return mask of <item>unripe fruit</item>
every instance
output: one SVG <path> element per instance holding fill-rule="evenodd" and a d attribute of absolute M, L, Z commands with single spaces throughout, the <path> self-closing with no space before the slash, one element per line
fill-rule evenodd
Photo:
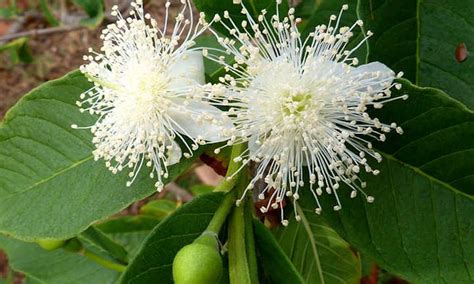
<path fill-rule="evenodd" d="M 57 249 L 61 247 L 65 244 L 65 241 L 63 240 L 56 240 L 46 239 L 42 239 L 36 241 L 38 245 L 42 247 L 43 249 L 51 251 Z"/>
<path fill-rule="evenodd" d="M 173 264 L 173 279 L 176 284 L 203 284 L 218 283 L 223 271 L 223 265 L 220 253 L 218 251 L 216 245 L 208 244 L 208 242 L 201 242 L 197 241 L 182 248 L 175 257 Z"/>

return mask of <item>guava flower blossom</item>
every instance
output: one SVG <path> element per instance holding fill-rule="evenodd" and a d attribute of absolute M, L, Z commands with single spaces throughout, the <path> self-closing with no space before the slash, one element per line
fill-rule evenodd
<path fill-rule="evenodd" d="M 358 177 L 361 170 L 376 175 L 380 172 L 369 164 L 370 158 L 381 162 L 382 156 L 372 148 L 371 139 L 384 141 L 387 133 L 393 130 L 401 134 L 402 130 L 396 123 L 386 124 L 369 116 L 369 108 L 380 108 L 386 103 L 406 96 L 391 98 L 390 87 L 401 88 L 393 81 L 396 77 L 393 71 L 381 63 L 375 62 L 356 67 L 358 60 L 351 55 L 372 35 L 370 31 L 365 34 L 364 39 L 352 48 L 347 48 L 355 28 L 364 25 L 360 19 L 350 27 L 340 27 L 340 21 L 343 11 L 349 8 L 345 4 L 338 16 L 332 14 L 328 25 L 318 25 L 307 39 L 303 40 L 296 26 L 300 19 L 295 18 L 293 7 L 282 20 L 278 12 L 268 20 L 265 9 L 255 20 L 242 4 L 242 13 L 248 18 L 240 23 L 235 23 L 228 12 L 214 17 L 230 32 L 231 38 L 216 36 L 225 53 L 230 54 L 236 62 L 228 64 L 211 49 L 202 51 L 207 57 L 225 65 L 227 72 L 220 80 L 226 90 L 215 88 L 215 97 L 220 96 L 223 104 L 229 106 L 229 114 L 235 125 L 230 134 L 229 145 L 248 141 L 248 150 L 234 160 L 246 165 L 252 161 L 257 163 L 257 169 L 244 194 L 256 186 L 257 181 L 262 180 L 259 198 L 271 200 L 259 209 L 264 213 L 271 208 L 282 208 L 285 196 L 293 199 L 296 219 L 301 219 L 296 210 L 296 203 L 300 196 L 300 192 L 306 182 L 316 202 L 315 212 L 319 214 L 322 209 L 319 199 L 324 192 L 333 196 L 335 201 L 334 210 L 340 210 L 342 206 L 339 197 L 341 184 L 346 184 L 350 189 L 348 193 L 353 199 L 360 192 L 369 203 L 374 201 L 373 197 L 366 194 L 363 189 L 367 184 Z M 281 209 L 282 225 L 288 224 Z"/>
<path fill-rule="evenodd" d="M 125 18 L 120 14 L 117 7 L 113 7 L 112 15 L 117 17 L 116 23 L 110 24 L 102 31 L 103 46 L 100 53 L 89 50 L 90 54 L 84 58 L 89 62 L 81 67 L 81 71 L 94 83 L 94 87 L 81 95 L 81 102 L 76 102 L 82 111 L 87 111 L 100 117 L 93 126 L 80 128 L 90 128 L 94 136 L 93 143 L 96 148 L 93 152 L 95 159 L 104 159 L 108 168 L 114 173 L 127 169 L 130 179 L 126 186 L 132 185 L 143 165 L 150 168 L 150 178 L 157 178 L 155 186 L 160 191 L 163 187 L 162 179 L 168 177 L 167 166 L 177 163 L 182 156 L 190 157 L 199 145 L 209 142 L 225 140 L 222 128 L 232 126 L 231 121 L 217 108 L 210 104 L 205 85 L 204 69 L 202 53 L 194 48 L 194 39 L 208 29 L 203 13 L 194 27 L 190 0 L 182 0 L 182 9 L 177 16 L 171 33 L 167 33 L 169 26 L 169 12 L 170 2 L 165 3 L 166 13 L 163 28 L 159 28 L 157 22 L 148 14 L 144 14 L 142 0 L 136 0 L 132 5 L 130 16 Z M 189 13 L 188 18 L 184 16 Z"/>

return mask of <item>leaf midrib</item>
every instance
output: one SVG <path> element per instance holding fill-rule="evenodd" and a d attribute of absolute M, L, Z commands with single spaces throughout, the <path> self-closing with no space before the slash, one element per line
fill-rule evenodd
<path fill-rule="evenodd" d="M 35 183 L 24 190 L 19 191 L 6 197 L 6 199 L 8 199 L 18 195 L 22 194 L 31 190 L 38 186 L 47 182 L 55 178 L 60 175 L 69 171 L 94 158 L 93 157 L 92 155 L 90 155 L 85 158 L 80 160 L 76 162 L 67 167 L 63 168 L 49 176 Z"/>
<path fill-rule="evenodd" d="M 301 221 L 308 236 L 308 241 L 310 242 L 312 250 L 316 264 L 319 276 L 322 284 L 324 284 L 325 283 L 321 263 L 320 261 L 315 238 L 311 229 L 308 221 L 303 211 L 299 205 L 295 204 L 298 215 L 300 215 L 301 219 Z"/>
<path fill-rule="evenodd" d="M 386 153 L 382 151 L 377 151 L 388 160 L 391 160 L 396 162 L 403 166 L 408 168 L 410 169 L 431 181 L 437 182 L 439 184 L 444 188 L 451 191 L 455 194 L 457 194 L 467 198 L 473 201 L 474 201 L 474 196 L 469 195 L 461 191 L 447 183 L 432 176 L 427 173 L 426 173 L 419 168 L 398 159 L 392 155 Z"/>

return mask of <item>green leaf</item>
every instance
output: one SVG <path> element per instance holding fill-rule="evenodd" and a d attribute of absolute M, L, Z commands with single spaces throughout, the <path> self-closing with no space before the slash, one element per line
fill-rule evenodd
<path fill-rule="evenodd" d="M 313 210 L 309 212 L 304 211 L 298 205 L 297 210 L 302 219 L 298 222 L 292 222 L 286 227 L 279 227 L 273 232 L 282 249 L 291 260 L 305 281 L 305 283 L 358 283 L 361 276 L 361 266 L 359 257 L 352 251 L 350 247 L 334 230 L 327 226 Z"/>
<path fill-rule="evenodd" d="M 0 128 L 0 232 L 25 240 L 33 240 L 46 238 L 57 239 L 68 239 L 88 228 L 92 223 L 105 218 L 125 208 L 131 203 L 152 194 L 156 191 L 153 185 L 154 181 L 147 176 L 144 170 L 131 187 L 126 187 L 127 173 L 114 175 L 107 169 L 102 161 L 95 162 L 92 155 L 92 136 L 89 131 L 73 129 L 69 126 L 73 123 L 86 126 L 94 124 L 95 118 L 87 114 L 79 112 L 75 103 L 81 93 L 89 89 L 91 85 L 80 72 L 74 72 L 62 78 L 44 84 L 21 99 L 19 103 L 8 112 Z M 169 181 L 188 168 L 201 152 L 197 152 L 191 159 L 183 159 L 180 163 L 170 167 Z"/>
<path fill-rule="evenodd" d="M 193 195 L 197 196 L 198 195 L 209 193 L 213 191 L 215 187 L 213 186 L 202 184 L 196 184 L 198 185 L 193 185 L 190 189 Z"/>
<path fill-rule="evenodd" d="M 100 224 L 96 225 L 96 227 L 109 236 L 116 242 L 123 246 L 128 251 L 129 259 L 133 259 L 138 252 L 144 240 L 155 226 L 159 224 L 160 220 L 154 217 L 140 215 L 136 216 L 128 216 L 112 219 Z"/>
<path fill-rule="evenodd" d="M 325 2 L 322 0 L 303 0 L 295 6 L 295 14 L 296 16 L 304 19 L 309 17 L 313 15 L 317 9 L 320 4 Z"/>
<path fill-rule="evenodd" d="M 16 271 L 24 273 L 26 277 L 34 280 L 30 283 L 37 283 L 60 284 L 66 283 L 71 284 L 78 283 L 115 283 L 120 274 L 115 271 L 107 269 L 88 259 L 83 256 L 62 250 L 48 251 L 41 249 L 38 245 L 31 243 L 27 243 L 0 235 L 0 246 L 8 255 L 10 266 Z"/>
<path fill-rule="evenodd" d="M 254 220 L 255 239 L 259 258 L 264 269 L 265 275 L 265 279 L 271 280 L 271 283 L 305 283 L 304 279 L 280 246 L 274 237 L 266 227 L 258 221 Z"/>
<path fill-rule="evenodd" d="M 474 1 L 456 0 L 447 1 L 439 0 L 360 0 L 359 12 L 367 27 L 374 32 L 374 37 L 369 41 L 370 47 L 369 61 L 380 61 L 386 64 L 394 70 L 405 72 L 406 78 L 420 85 L 440 88 L 472 109 L 474 108 L 474 60 L 469 59 L 462 63 L 458 63 L 455 58 L 455 51 L 458 44 L 465 43 L 468 49 L 474 49 L 474 21 L 472 15 L 474 11 Z"/>
<path fill-rule="evenodd" d="M 171 214 L 177 207 L 177 203 L 170 200 L 162 199 L 160 200 L 154 200 L 148 203 L 142 207 L 140 209 L 140 213 L 144 215 L 148 215 L 153 216 L 156 218 L 162 219 Z"/>
<path fill-rule="evenodd" d="M 48 23 L 52 26 L 58 26 L 60 23 L 56 18 L 49 8 L 48 1 L 46 0 L 40 0 L 40 4 L 39 2 L 40 8 L 44 16 Z"/>
<path fill-rule="evenodd" d="M 10 1 L 12 2 L 7 2 L 7 4 L 0 7 L 0 17 L 2 17 L 6 19 L 9 19 L 15 16 L 20 12 L 16 4 L 16 1 Z"/>
<path fill-rule="evenodd" d="M 376 145 L 383 153 L 384 161 L 376 167 L 382 172 L 378 176 L 362 175 L 362 180 L 367 182 L 366 192 L 375 197 L 375 203 L 369 204 L 361 197 L 351 200 L 347 191 L 339 190 L 343 210 L 335 212 L 330 209 L 336 203 L 332 196 L 325 195 L 322 199 L 324 209 L 322 215 L 344 238 L 364 254 L 376 260 L 382 267 L 412 282 L 427 283 L 472 283 L 474 279 L 474 218 L 474 198 L 460 191 L 471 192 L 474 185 L 474 113 L 439 90 L 416 87 L 403 80 L 403 88 L 399 93 L 410 93 L 410 99 L 405 102 L 399 101 L 388 104 L 375 115 L 385 121 L 389 118 L 396 119 L 405 130 L 405 134 L 398 138 L 389 136 L 386 140 L 392 142 Z M 311 196 L 306 196 L 300 204 L 306 212 L 312 212 L 315 206 Z"/>
<path fill-rule="evenodd" d="M 105 257 L 123 264 L 128 262 L 128 257 L 127 252 L 124 248 L 109 237 L 99 230 L 91 226 L 86 230 L 78 237 L 81 241 L 86 249 L 92 251 L 96 254 Z"/>
<path fill-rule="evenodd" d="M 421 88 L 413 85 L 402 79 L 403 89 L 393 94 L 409 94 L 409 99 L 405 101 L 399 100 L 388 104 L 383 108 L 372 114 L 382 121 L 390 122 L 394 120 L 404 129 L 404 135 L 392 134 L 387 137 L 387 143 L 376 144 L 377 148 L 403 162 L 411 165 L 423 172 L 459 190 L 469 194 L 474 194 L 474 113 L 456 100 L 452 99 L 445 93 L 439 90 L 430 88 Z"/>
<path fill-rule="evenodd" d="M 233 0 L 221 0 L 217 1 L 213 0 L 194 0 L 193 2 L 198 10 L 206 14 L 206 18 L 209 22 L 213 19 L 214 15 L 219 14 L 224 22 L 229 25 L 231 23 L 223 17 L 224 11 L 228 11 L 230 17 L 236 25 L 240 26 L 240 24 L 243 20 L 247 20 L 247 17 L 241 13 L 242 7 L 240 4 L 233 4 Z M 243 0 L 242 3 L 247 9 L 255 20 L 264 8 L 268 12 L 267 17 L 271 17 L 276 13 L 277 9 L 276 0 Z M 220 23 L 216 23 L 211 27 L 214 29 L 225 35 L 230 36 L 229 31 Z M 288 12 L 288 2 L 283 0 L 278 9 L 280 15 L 285 16 Z"/>
<path fill-rule="evenodd" d="M 21 62 L 25 63 L 29 63 L 33 61 L 33 60 L 28 43 L 28 38 L 26 37 L 23 37 L 16 39 L 9 42 L 0 46 L 0 53 L 3 52 L 10 52 L 11 60 L 13 64 L 17 64 Z"/>
<path fill-rule="evenodd" d="M 204 62 L 206 77 L 207 81 L 211 83 L 219 83 L 218 78 L 226 74 L 225 67 L 221 64 L 211 60 L 205 57 Z M 208 48 L 213 48 L 222 49 L 221 45 L 217 41 L 216 37 L 213 35 L 202 35 L 196 39 L 196 46 Z M 208 52 L 217 56 L 224 56 L 225 58 L 224 60 L 228 63 L 234 62 L 233 57 L 225 53 L 219 52 L 214 51 L 216 50 L 209 50 Z"/>
<path fill-rule="evenodd" d="M 222 193 L 213 193 L 199 196 L 182 206 L 160 223 L 151 233 L 141 248 L 135 259 L 131 262 L 121 278 L 121 283 L 153 283 L 159 281 L 159 283 L 173 283 L 172 272 L 172 263 L 176 254 L 181 248 L 190 243 L 204 231 L 218 207 L 224 196 Z"/>
<path fill-rule="evenodd" d="M 82 19 L 80 23 L 82 25 L 87 27 L 93 29 L 100 25 L 104 18 L 104 5 L 103 0 L 74 0 L 74 3 L 84 9 L 88 16 L 88 18 Z"/>

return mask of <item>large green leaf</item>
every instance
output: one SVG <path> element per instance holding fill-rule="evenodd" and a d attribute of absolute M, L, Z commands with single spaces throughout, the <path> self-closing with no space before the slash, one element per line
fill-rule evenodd
<path fill-rule="evenodd" d="M 332 229 L 325 224 L 318 215 L 314 214 L 314 211 L 309 212 L 305 212 L 298 205 L 297 209 L 302 221 L 296 222 L 290 222 L 288 227 L 280 227 L 273 232 L 282 249 L 291 260 L 299 272 L 306 283 L 358 283 L 361 276 L 361 266 L 359 257 L 355 254 L 347 243 Z M 294 213 L 289 217 L 294 220 L 292 216 Z"/>
<path fill-rule="evenodd" d="M 325 195 L 322 199 L 324 206 L 323 217 L 348 241 L 359 250 L 377 261 L 383 267 L 413 282 L 430 283 L 473 283 L 474 276 L 474 198 L 461 191 L 472 192 L 474 185 L 474 113 L 439 90 L 419 88 L 404 81 L 401 93 L 410 93 L 410 99 L 405 102 L 396 102 L 389 104 L 376 114 L 382 121 L 395 120 L 404 128 L 405 134 L 398 138 L 391 136 L 386 139 L 391 142 L 376 146 L 384 152 L 384 160 L 378 167 L 382 173 L 377 176 L 362 175 L 368 186 L 365 191 L 375 197 L 375 202 L 371 204 L 366 203 L 364 198 L 349 199 L 348 192 L 339 189 L 339 196 L 343 205 L 343 210 L 335 212 L 330 209 L 335 203 L 334 197 Z M 312 197 L 307 195 L 300 203 L 304 211 L 312 212 L 315 207 Z"/>
<path fill-rule="evenodd" d="M 370 48 L 369 61 L 379 60 L 397 71 L 403 71 L 408 79 L 422 85 L 440 88 L 445 91 L 451 96 L 463 102 L 470 108 L 474 108 L 474 62 L 471 58 L 462 63 L 457 62 L 454 55 L 457 45 L 464 42 L 468 48 L 474 48 L 474 1 L 456 0 L 445 1 L 441 0 L 360 0 L 359 13 L 366 24 L 367 28 L 374 32 L 374 37 L 369 41 Z"/>
<path fill-rule="evenodd" d="M 102 219 L 155 192 L 152 180 L 144 170 L 130 188 L 126 187 L 127 173 L 115 175 L 108 171 L 102 161 L 95 162 L 92 155 L 93 146 L 91 142 L 92 138 L 89 131 L 71 129 L 70 124 L 89 125 L 94 124 L 94 117 L 79 112 L 75 103 L 81 93 L 91 87 L 90 83 L 78 72 L 74 72 L 61 79 L 49 82 L 34 90 L 23 98 L 19 103 L 8 112 L 0 128 L 0 232 L 25 240 L 33 240 L 41 238 L 66 239 L 75 236 L 96 221 Z M 170 167 L 170 181 L 191 164 L 194 159 L 183 159 L 180 163 Z M 198 152 L 194 157 L 200 156 Z"/>
<path fill-rule="evenodd" d="M 153 230 L 145 241 L 139 252 L 122 276 L 121 283 L 173 283 L 172 272 L 172 263 L 176 254 L 181 248 L 190 243 L 204 231 L 223 198 L 223 193 L 212 193 L 199 196 L 178 209 L 171 215 L 164 220 Z"/>
<path fill-rule="evenodd" d="M 118 272 L 105 268 L 83 256 L 62 250 L 48 251 L 44 250 L 34 243 L 27 243 L 0 235 L 0 247 L 7 253 L 9 260 L 9 265 L 15 270 L 23 273 L 35 283 L 62 284 L 66 283 L 70 284 L 77 283 L 115 283 L 119 276 Z"/>
<path fill-rule="evenodd" d="M 389 135 L 386 143 L 376 144 L 377 148 L 403 162 L 411 165 L 423 172 L 437 179 L 446 183 L 459 190 L 469 194 L 474 194 L 474 112 L 469 109 L 440 90 L 429 88 L 419 88 L 403 79 L 403 89 L 397 92 L 401 94 L 408 93 L 410 98 L 406 101 L 401 100 L 387 104 L 384 108 L 373 113 L 383 121 L 389 122 L 396 121 L 404 130 L 404 135 L 393 134 Z"/>

